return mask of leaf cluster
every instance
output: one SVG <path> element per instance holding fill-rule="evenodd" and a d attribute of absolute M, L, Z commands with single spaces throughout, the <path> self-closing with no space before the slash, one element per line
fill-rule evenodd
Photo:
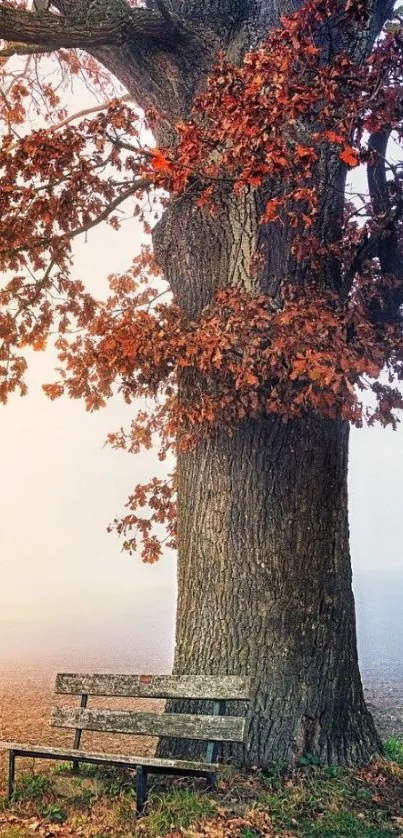
<path fill-rule="evenodd" d="M 14 130 L 25 117 L 26 77 L 14 78 L 3 114 L 4 130 L 0 140 L 0 268 L 9 273 L 0 293 L 0 401 L 16 389 L 25 392 L 25 346 L 43 349 L 50 334 L 56 330 L 61 378 L 43 389 L 51 399 L 63 394 L 84 399 L 88 410 L 99 409 L 119 389 L 127 401 L 153 399 L 153 408 L 139 410 L 129 430 L 110 435 L 111 444 L 134 453 L 158 443 L 161 461 L 171 452 L 188 452 L 202 438 L 223 430 L 232 434 L 243 421 L 263 421 L 275 413 L 285 421 L 312 411 L 336 420 L 396 425 L 403 402 L 398 386 L 403 376 L 401 305 L 403 301 L 403 167 L 390 153 L 390 141 L 402 143 L 403 30 L 399 17 L 369 53 L 359 46 L 371 12 L 367 1 L 308 0 L 299 11 L 288 16 L 235 68 L 222 53 L 204 91 L 196 99 L 190 119 L 178 125 L 176 147 L 147 149 L 142 142 L 140 118 L 123 100 L 113 99 L 96 114 L 72 121 L 61 113 L 59 123 L 21 135 Z M 200 212 L 218 216 L 221 196 L 246 197 L 262 206 L 260 222 L 266 233 L 288 231 L 290 260 L 275 298 L 260 290 L 260 253 L 251 268 L 256 292 L 225 287 L 195 319 L 174 301 L 162 303 L 151 281 L 159 271 L 146 248 L 125 275 L 111 277 L 111 296 L 105 301 L 94 300 L 69 274 L 72 240 L 104 220 L 119 228 L 118 207 L 132 197 L 134 215 L 143 216 L 144 193 L 151 184 L 192 200 Z M 126 517 L 113 523 L 130 551 L 137 549 L 137 529 L 143 542 L 142 558 L 152 562 L 161 554 L 161 526 L 171 547 L 175 542 L 175 476 L 166 481 L 155 478 L 132 492 Z M 366 167 L 368 188 L 344 200 L 346 175 L 361 164 Z M 56 90 L 41 90 L 48 104 L 61 107 Z M 93 84 L 102 83 L 95 67 L 88 61 L 84 66 Z M 64 63 L 75 74 L 82 65 L 74 52 Z"/>

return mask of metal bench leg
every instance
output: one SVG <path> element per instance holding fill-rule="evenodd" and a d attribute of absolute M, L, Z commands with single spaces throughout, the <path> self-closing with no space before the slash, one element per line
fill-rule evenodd
<path fill-rule="evenodd" d="M 9 802 L 12 797 L 14 790 L 15 768 L 15 755 L 14 751 L 9 751 L 9 762 L 8 785 L 8 793 L 7 798 Z"/>
<path fill-rule="evenodd" d="M 215 791 L 217 787 L 217 776 L 216 772 L 210 772 L 207 776 L 207 789 L 210 791 Z"/>
<path fill-rule="evenodd" d="M 137 766 L 136 773 L 136 804 L 137 814 L 142 814 L 147 798 L 147 769 L 143 766 Z"/>

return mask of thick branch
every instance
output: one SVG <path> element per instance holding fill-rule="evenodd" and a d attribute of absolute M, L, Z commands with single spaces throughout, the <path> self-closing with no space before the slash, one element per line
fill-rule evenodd
<path fill-rule="evenodd" d="M 381 300 L 372 303 L 372 320 L 378 323 L 393 322 L 399 314 L 400 307 L 403 303 L 403 254 L 399 243 L 398 226 L 403 217 L 403 196 L 400 182 L 396 179 L 396 192 L 392 206 L 389 191 L 389 186 L 386 175 L 386 155 L 389 136 L 389 131 L 380 131 L 372 134 L 367 145 L 372 155 L 367 167 L 368 184 L 373 213 L 378 227 L 369 235 L 365 234 L 358 246 L 351 263 L 344 277 L 342 292 L 343 299 L 347 298 L 356 275 L 360 271 L 367 260 L 376 257 L 378 258 L 382 274 L 389 280 L 393 277 L 396 281 L 395 287 L 391 288 L 389 281 L 385 287 Z"/>
<path fill-rule="evenodd" d="M 375 216 L 380 216 L 390 214 L 390 204 L 388 192 L 385 163 L 389 133 L 386 131 L 379 131 L 371 135 L 368 144 L 368 148 L 372 155 L 371 161 L 368 165 L 367 173 L 368 177 L 368 183 L 373 211 Z"/>
<path fill-rule="evenodd" d="M 392 205 L 389 192 L 390 185 L 387 181 L 386 174 L 386 154 L 389 135 L 387 130 L 377 132 L 371 135 L 368 145 L 371 155 L 371 160 L 368 166 L 368 180 L 369 190 L 374 216 L 380 219 L 381 227 L 380 235 L 376 244 L 376 254 L 383 274 L 396 278 L 398 284 L 396 288 L 385 293 L 384 305 L 378 314 L 377 318 L 383 321 L 394 318 L 403 302 L 403 256 L 400 246 L 398 232 L 398 224 L 401 220 L 403 215 L 403 198 L 400 181 L 396 178 L 394 184 L 396 191 Z"/>
<path fill-rule="evenodd" d="M 222 34 L 229 33 L 246 21 L 249 11 L 250 0 L 186 0 L 185 4 L 182 0 L 146 0 L 146 6 L 151 9 L 165 10 L 165 14 L 169 15 L 174 14 L 179 15 L 189 22 L 207 26 L 213 30 L 220 30 Z M 254 5 L 253 14 L 254 21 L 258 22 L 260 13 Z"/>
<path fill-rule="evenodd" d="M 76 24 L 57 15 L 49 14 L 38 15 L 19 9 L 4 7 L 0 9 L 0 39 L 44 46 L 51 49 L 68 48 L 94 49 L 101 46 L 122 44 L 132 38 L 145 39 L 168 44 L 173 42 L 177 37 L 177 27 L 174 21 L 169 26 L 166 17 L 159 12 L 141 8 L 127 8 L 124 15 L 119 14 L 98 26 L 87 27 L 81 22 Z"/>
<path fill-rule="evenodd" d="M 14 42 L 2 50 L 0 50 L 0 60 L 2 59 L 6 60 L 14 55 L 27 56 L 48 54 L 54 51 L 52 47 L 43 46 L 42 44 L 28 45 Z"/>
<path fill-rule="evenodd" d="M 393 12 L 395 5 L 395 0 L 373 0 L 373 10 L 372 12 L 376 29 L 378 34 L 381 30 L 385 22 L 393 17 Z"/>

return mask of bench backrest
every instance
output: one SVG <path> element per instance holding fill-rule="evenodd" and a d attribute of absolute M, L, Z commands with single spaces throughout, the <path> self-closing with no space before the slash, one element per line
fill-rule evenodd
<path fill-rule="evenodd" d="M 51 726 L 75 729 L 74 748 L 79 748 L 82 730 L 86 730 L 187 739 L 203 740 L 211 743 L 244 742 L 246 723 L 245 717 L 224 715 L 226 701 L 248 701 L 250 694 L 250 678 L 237 676 L 205 676 L 119 675 L 57 674 L 55 690 L 56 694 L 81 695 L 80 708 L 52 707 Z M 213 701 L 213 715 L 198 715 L 190 713 L 154 713 L 126 710 L 87 709 L 88 696 L 165 699 L 193 699 Z M 210 746 L 207 751 L 211 761 L 212 750 Z"/>

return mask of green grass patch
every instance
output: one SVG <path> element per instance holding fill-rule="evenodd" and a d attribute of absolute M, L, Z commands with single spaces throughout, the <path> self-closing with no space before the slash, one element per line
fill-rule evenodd
<path fill-rule="evenodd" d="M 79 763 L 79 768 L 77 774 L 72 770 L 72 762 L 58 762 L 51 772 L 55 775 L 85 777 L 91 777 L 95 776 L 99 773 L 99 769 L 98 765 L 89 763 Z"/>
<path fill-rule="evenodd" d="M 375 826 L 367 822 L 365 817 L 359 817 L 347 811 L 339 812 L 326 812 L 313 823 L 308 823 L 302 827 L 302 835 L 306 838 L 390 838 L 398 834 L 390 829 Z"/>
<path fill-rule="evenodd" d="M 216 811 L 216 806 L 211 797 L 204 793 L 200 793 L 186 789 L 179 789 L 159 796 L 150 795 L 148 807 L 149 812 L 144 819 L 142 834 L 150 837 L 166 835 L 168 832 L 187 828 L 194 822 L 206 817 L 213 816 Z"/>
<path fill-rule="evenodd" d="M 41 811 L 42 814 L 45 819 L 52 823 L 63 823 L 67 820 L 67 815 L 64 809 L 59 806 L 59 805 L 54 803 L 44 807 Z"/>
<path fill-rule="evenodd" d="M 284 782 L 281 788 L 274 793 L 265 796 L 264 801 L 277 827 L 285 829 L 292 829 L 297 822 L 305 819 L 318 817 L 327 810 L 335 810 L 362 807 L 372 796 L 371 790 L 356 781 L 352 773 L 342 769 L 332 768 L 328 769 L 312 769 L 298 775 L 293 782 Z"/>
<path fill-rule="evenodd" d="M 391 764 L 392 771 L 388 775 L 388 764 L 379 763 L 379 768 L 371 768 L 362 773 L 339 768 L 318 769 L 313 768 L 300 772 L 291 780 L 285 780 L 281 787 L 264 796 L 264 804 L 277 830 L 288 830 L 300 838 L 390 838 L 401 835 L 401 830 L 395 828 L 393 817 L 398 818 L 403 800 L 403 773 L 398 765 Z"/>
<path fill-rule="evenodd" d="M 52 779 L 47 775 L 38 773 L 36 774 L 28 774 L 22 775 L 19 779 L 15 790 L 13 794 L 13 801 L 40 801 L 53 790 L 53 784 Z"/>
<path fill-rule="evenodd" d="M 86 767 L 93 769 L 89 772 L 80 773 L 76 779 L 87 777 L 95 781 L 102 793 L 113 798 L 119 797 L 121 794 L 132 793 L 135 787 L 135 775 L 127 769 L 110 766 L 96 766 L 90 765 Z"/>
<path fill-rule="evenodd" d="M 385 757 L 399 765 L 403 765 L 403 742 L 394 737 L 390 737 L 384 744 Z"/>

